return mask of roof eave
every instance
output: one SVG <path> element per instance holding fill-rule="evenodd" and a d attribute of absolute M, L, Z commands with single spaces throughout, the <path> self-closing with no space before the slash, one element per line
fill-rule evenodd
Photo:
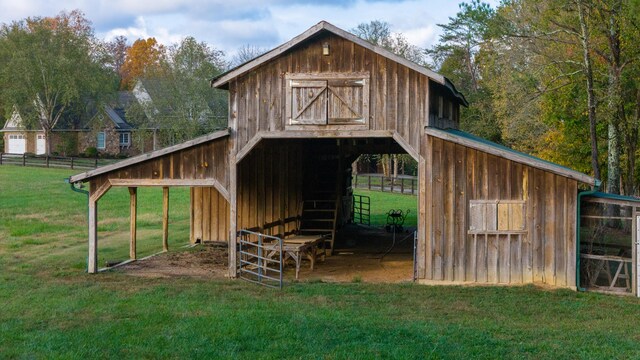
<path fill-rule="evenodd" d="M 146 161 L 154 159 L 164 155 L 178 151 L 207 142 L 230 135 L 230 129 L 227 129 L 211 133 L 182 143 L 133 157 L 121 161 L 79 174 L 70 177 L 69 180 L 70 183 L 86 182 L 92 178 L 103 174 Z"/>
<path fill-rule="evenodd" d="M 590 185 L 595 186 L 597 181 L 596 179 L 583 173 L 563 167 L 559 165 L 530 156 L 525 155 L 510 149 L 509 151 L 497 146 L 492 146 L 488 144 L 454 134 L 447 131 L 431 127 L 425 127 L 425 133 L 443 140 L 449 141 L 507 159 L 527 165 L 581 182 Z"/>

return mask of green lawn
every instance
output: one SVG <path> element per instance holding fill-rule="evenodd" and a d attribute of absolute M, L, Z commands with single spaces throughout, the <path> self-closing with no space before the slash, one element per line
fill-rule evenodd
<path fill-rule="evenodd" d="M 86 196 L 70 191 L 62 179 L 72 173 L 67 171 L 0 166 L 0 358 L 48 359 L 123 358 L 272 358 L 303 358 L 354 359 L 388 358 L 481 359 L 514 358 L 521 359 L 640 358 L 640 301 L 633 298 L 524 287 L 486 287 L 424 286 L 409 284 L 387 285 L 359 283 L 342 284 L 310 283 L 289 284 L 281 291 L 260 288 L 240 281 L 181 278 L 153 279 L 138 278 L 115 272 L 89 275 L 84 272 L 86 252 Z M 113 191 L 100 201 L 100 219 L 105 222 L 100 232 L 100 249 L 112 248 L 110 259 L 127 255 L 128 197 L 125 191 Z M 160 249 L 159 191 L 149 190 L 140 193 L 140 211 L 145 217 L 141 224 L 141 254 L 152 253 Z M 172 195 L 172 234 L 178 236 L 172 246 L 186 242 L 188 193 L 174 191 Z"/>
<path fill-rule="evenodd" d="M 387 192 L 371 191 L 359 189 L 354 189 L 354 194 L 359 195 L 369 196 L 371 204 L 371 226 L 384 226 L 387 222 L 387 215 L 390 210 L 401 210 L 407 215 L 405 221 L 404 226 L 407 227 L 416 226 L 417 222 L 417 196 L 409 195 L 404 195 Z M 407 210 L 409 210 L 408 215 Z"/>

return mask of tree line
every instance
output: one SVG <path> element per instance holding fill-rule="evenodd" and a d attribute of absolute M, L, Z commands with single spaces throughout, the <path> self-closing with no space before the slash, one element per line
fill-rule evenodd
<path fill-rule="evenodd" d="M 605 190 L 612 193 L 637 194 L 640 174 L 637 162 L 640 118 L 639 43 L 640 0 L 504 0 L 495 8 L 478 0 L 461 4 L 458 13 L 440 26 L 442 31 L 437 43 L 426 50 L 413 45 L 401 34 L 393 32 L 388 22 L 376 21 L 361 24 L 350 30 L 356 35 L 447 76 L 467 98 L 470 105 L 461 112 L 461 128 L 488 139 L 592 175 L 603 181 Z M 165 129 L 164 146 L 226 126 L 226 96 L 209 89 L 208 80 L 231 66 L 242 63 L 265 51 L 249 45 L 241 48 L 234 59 L 226 61 L 223 52 L 190 36 L 170 46 L 161 45 L 153 38 L 135 40 L 132 44 L 122 36 L 107 42 L 96 38 L 90 21 L 78 10 L 48 18 L 29 18 L 3 25 L 0 29 L 0 105 L 6 118 L 16 109 L 28 123 L 40 125 L 48 134 L 64 114 L 84 112 L 87 104 L 111 101 L 118 90 L 134 90 L 141 79 L 156 83 L 158 90 L 153 96 L 153 106 L 133 105 L 127 111 L 127 119 L 140 128 Z M 404 159 L 382 158 L 388 170 L 404 163 Z"/>
<path fill-rule="evenodd" d="M 640 121 L 639 48 L 640 0 L 504 0 L 495 9 L 478 0 L 460 4 L 460 11 L 445 24 L 441 24 L 442 33 L 437 44 L 426 51 L 434 68 L 452 80 L 467 97 L 471 105 L 461 113 L 461 126 L 472 133 L 590 174 L 603 181 L 603 189 L 611 193 L 637 195 L 640 172 L 636 159 L 638 155 L 638 132 Z"/>
<path fill-rule="evenodd" d="M 158 43 L 155 38 L 137 39 L 131 43 L 127 38 L 120 36 L 110 41 L 98 39 L 90 22 L 80 10 L 61 13 L 54 17 L 31 17 L 0 25 L 0 107 L 3 119 L 9 119 L 17 110 L 26 128 L 43 128 L 49 147 L 46 152 L 51 153 L 49 138 L 52 130 L 64 118 L 66 127 L 77 129 L 83 126 L 80 119 L 86 114 L 104 104 L 115 103 L 119 91 L 134 91 L 139 83 L 151 97 L 149 102 L 132 102 L 126 111 L 127 121 L 139 128 L 158 130 L 162 133 L 160 145 L 170 145 L 226 126 L 227 110 L 226 95 L 209 88 L 209 80 L 234 64 L 243 62 L 264 51 L 258 47 L 244 46 L 231 61 L 227 61 L 223 52 L 192 37 L 186 37 L 178 43 L 166 46 Z"/>

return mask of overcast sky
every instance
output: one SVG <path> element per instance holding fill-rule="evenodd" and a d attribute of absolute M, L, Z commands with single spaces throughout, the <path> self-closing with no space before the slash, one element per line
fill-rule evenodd
<path fill-rule="evenodd" d="M 373 20 L 382 20 L 391 24 L 393 31 L 403 33 L 412 44 L 422 47 L 429 47 L 437 40 L 439 32 L 438 23 L 444 23 L 459 10 L 459 0 L 327 0 L 322 1 L 304 0 L 211 0 L 207 1 L 183 0 L 0 0 L 0 22 L 5 23 L 31 16 L 53 16 L 63 10 L 81 9 L 93 23 L 97 36 L 107 40 L 119 35 L 125 35 L 131 43 L 138 38 L 155 37 L 160 43 L 167 44 L 178 42 L 186 36 L 193 36 L 199 41 L 204 41 L 232 56 L 239 47 L 248 44 L 269 49 L 287 41 L 320 21 L 325 20 L 347 31 L 361 23 Z M 499 0 L 484 0 L 495 7 Z"/>

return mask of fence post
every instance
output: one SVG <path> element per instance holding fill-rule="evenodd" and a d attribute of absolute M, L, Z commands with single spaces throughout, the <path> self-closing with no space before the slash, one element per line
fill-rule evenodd
<path fill-rule="evenodd" d="M 74 159 L 75 158 L 71 157 L 71 169 L 74 169 Z"/>
<path fill-rule="evenodd" d="M 393 177 L 390 177 L 391 182 L 390 191 L 391 192 L 392 192 L 393 194 L 394 190 L 395 177 L 391 176 Z"/>
<path fill-rule="evenodd" d="M 2 158 L 4 153 L 2 152 L 0 152 L 0 165 L 2 165 Z"/>
<path fill-rule="evenodd" d="M 26 153 L 23 153 L 23 166 L 26 166 Z"/>
<path fill-rule="evenodd" d="M 401 182 L 401 193 L 404 194 L 404 178 L 400 178 Z"/>
<path fill-rule="evenodd" d="M 95 160 L 94 164 L 94 168 L 97 168 L 98 166 L 98 159 L 97 154 Z"/>
<path fill-rule="evenodd" d="M 369 175 L 367 176 L 368 180 L 368 190 L 371 190 L 371 175 Z"/>
<path fill-rule="evenodd" d="M 48 154 L 46 157 L 46 167 L 49 168 L 49 165 L 50 159 Z"/>

